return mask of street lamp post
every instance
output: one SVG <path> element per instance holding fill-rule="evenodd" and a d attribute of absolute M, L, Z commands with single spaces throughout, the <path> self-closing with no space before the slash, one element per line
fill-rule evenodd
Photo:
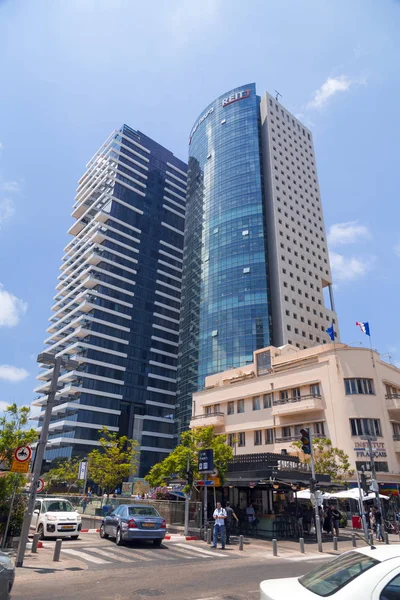
<path fill-rule="evenodd" d="M 381 514 L 383 519 L 382 507 L 381 506 L 379 491 L 379 487 L 377 481 L 376 471 L 374 459 L 374 455 L 372 447 L 372 441 L 377 441 L 377 437 L 370 435 L 364 435 L 360 439 L 367 441 L 370 460 L 371 471 L 372 477 L 372 488 L 375 493 L 376 497 L 376 503 Z"/>
<path fill-rule="evenodd" d="M 41 471 L 43 459 L 47 444 L 50 421 L 53 407 L 55 402 L 55 398 L 61 366 L 71 370 L 78 367 L 79 363 L 63 356 L 55 357 L 53 354 L 44 352 L 38 356 L 37 361 L 44 364 L 53 365 L 53 370 L 50 387 L 39 440 L 36 447 L 35 458 L 29 495 L 28 502 L 21 531 L 20 540 L 15 563 L 17 567 L 22 567 L 28 537 L 36 498 L 36 492 L 39 478 Z"/>

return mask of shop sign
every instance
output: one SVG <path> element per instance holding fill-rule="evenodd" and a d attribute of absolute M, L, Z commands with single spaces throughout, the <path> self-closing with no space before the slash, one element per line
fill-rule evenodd
<path fill-rule="evenodd" d="M 206 449 L 198 452 L 198 469 L 199 473 L 213 473 L 214 469 L 213 458 L 213 449 Z"/>
<path fill-rule="evenodd" d="M 369 458 L 369 453 L 368 442 L 364 442 L 360 441 L 361 442 L 355 442 L 354 449 L 357 458 Z M 372 445 L 373 455 L 374 458 L 387 458 L 387 453 L 384 442 L 371 442 Z"/>
<path fill-rule="evenodd" d="M 227 97 L 222 100 L 222 105 L 223 107 L 228 106 L 228 105 L 238 101 L 246 98 L 250 96 L 250 91 L 251 90 L 247 89 L 246 90 L 242 90 L 234 93 Z"/>

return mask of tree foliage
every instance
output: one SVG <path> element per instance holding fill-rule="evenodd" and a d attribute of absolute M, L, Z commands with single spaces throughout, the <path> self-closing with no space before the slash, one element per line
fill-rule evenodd
<path fill-rule="evenodd" d="M 51 486 L 58 485 L 66 483 L 67 487 L 67 491 L 68 493 L 73 485 L 82 486 L 84 482 L 83 480 L 79 480 L 79 464 L 81 459 L 77 458 L 69 459 L 65 458 L 57 461 L 56 465 L 49 470 L 43 477 L 46 482 Z"/>
<path fill-rule="evenodd" d="M 162 487 L 172 478 L 187 479 L 187 467 L 188 455 L 190 467 L 195 479 L 201 478 L 198 472 L 198 451 L 204 449 L 214 449 L 214 468 L 218 469 L 218 474 L 221 480 L 222 485 L 224 484 L 229 463 L 233 456 L 232 448 L 226 444 L 226 435 L 215 435 L 213 426 L 202 427 L 186 431 L 181 434 L 181 443 L 162 461 L 153 466 L 145 478 L 154 487 Z"/>
<path fill-rule="evenodd" d="M 10 467 L 13 457 L 14 451 L 18 446 L 29 445 L 38 440 L 38 435 L 35 429 L 26 427 L 30 411 L 29 407 L 23 406 L 17 406 L 15 403 L 6 407 L 3 415 L 0 419 L 0 459 L 6 469 Z"/>
<path fill-rule="evenodd" d="M 108 493 L 115 490 L 116 488 L 123 480 L 136 472 L 138 465 L 138 441 L 129 439 L 125 436 L 120 437 L 114 432 L 110 432 L 107 427 L 103 427 L 101 431 L 102 435 L 99 440 L 102 449 L 96 449 L 90 452 L 88 456 L 88 475 L 90 479 Z"/>
<path fill-rule="evenodd" d="M 315 466 L 315 470 L 317 474 L 323 474 L 330 475 L 332 482 L 341 483 L 345 482 L 354 474 L 354 470 L 352 470 L 349 456 L 342 450 L 333 446 L 330 439 L 324 437 L 322 438 L 313 438 L 313 446 Z M 292 444 L 301 460 L 304 464 L 310 464 L 312 458 L 308 455 L 305 455 L 301 450 L 302 444 L 300 440 Z"/>

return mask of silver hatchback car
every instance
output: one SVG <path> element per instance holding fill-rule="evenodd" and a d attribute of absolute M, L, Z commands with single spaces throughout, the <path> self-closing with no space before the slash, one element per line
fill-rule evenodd
<path fill-rule="evenodd" d="M 100 538 L 106 538 L 111 537 L 115 539 L 117 545 L 123 545 L 126 541 L 145 540 L 152 540 L 154 545 L 161 545 L 166 533 L 166 522 L 154 507 L 143 504 L 124 504 L 118 506 L 112 513 L 104 518 L 100 528 Z"/>

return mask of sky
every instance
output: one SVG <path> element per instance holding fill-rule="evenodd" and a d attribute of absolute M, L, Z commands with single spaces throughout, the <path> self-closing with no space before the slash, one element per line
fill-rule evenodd
<path fill-rule="evenodd" d="M 282 104 L 313 130 L 325 222 L 328 232 L 341 339 L 344 343 L 369 344 L 354 322 L 369 321 L 373 348 L 400 367 L 400 323 L 398 311 L 400 290 L 399 151 L 400 38 L 399 34 L 400 2 L 393 0 L 245 0 L 152 0 L 0 0 L 0 285 L 0 410 L 10 403 L 29 404 L 35 395 L 38 353 L 43 350 L 63 249 L 69 240 L 68 233 L 77 183 L 88 161 L 111 132 L 125 123 L 143 132 L 174 152 L 180 159 L 187 160 L 189 132 L 200 113 L 213 99 L 232 88 L 255 81 L 258 93 L 280 91 Z"/>

